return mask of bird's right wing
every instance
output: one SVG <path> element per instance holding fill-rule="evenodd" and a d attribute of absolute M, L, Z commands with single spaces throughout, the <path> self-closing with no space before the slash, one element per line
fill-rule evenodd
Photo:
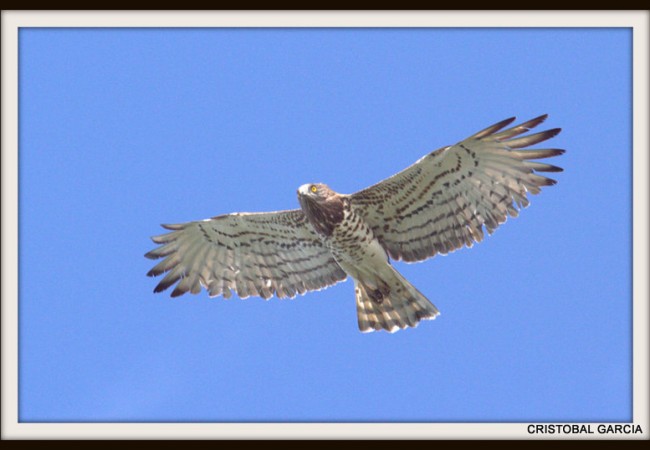
<path fill-rule="evenodd" d="M 144 255 L 151 259 L 165 258 L 148 272 L 147 276 L 156 276 L 168 272 L 153 291 L 160 292 L 179 282 L 170 296 L 175 297 L 187 292 L 198 293 L 203 285 L 211 296 L 222 295 L 228 299 L 234 290 L 239 297 L 260 296 L 266 299 L 274 295 L 281 297 L 293 297 L 298 293 L 324 288 L 346 279 L 346 274 L 336 262 L 315 233 L 301 210 L 290 210 L 264 213 L 237 213 L 219 216 L 209 219 L 173 225 L 163 225 L 170 233 L 152 237 L 153 241 L 161 246 Z"/>

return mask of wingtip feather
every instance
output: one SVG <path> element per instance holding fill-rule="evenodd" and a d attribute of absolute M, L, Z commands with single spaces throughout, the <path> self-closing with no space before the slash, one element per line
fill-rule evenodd
<path fill-rule="evenodd" d="M 163 292 L 166 288 L 167 287 L 163 287 L 159 284 L 154 288 L 153 292 L 156 293 L 158 293 Z"/>
<path fill-rule="evenodd" d="M 161 224 L 162 227 L 168 230 L 176 231 L 185 228 L 186 224 L 182 223 L 183 224 Z"/>
<path fill-rule="evenodd" d="M 543 131 L 533 134 L 528 135 L 514 139 L 505 140 L 502 142 L 510 148 L 515 149 L 519 149 L 538 144 L 554 137 L 561 132 L 561 128 L 555 128 L 549 130 Z"/>
<path fill-rule="evenodd" d="M 175 298 L 181 296 L 187 292 L 184 289 L 180 289 L 178 285 L 172 292 L 170 296 L 173 298 Z"/>
<path fill-rule="evenodd" d="M 531 124 L 533 124 L 529 127 L 532 128 L 546 121 L 549 116 L 548 114 L 543 114 L 530 120 L 524 124 L 521 125 Z"/>
<path fill-rule="evenodd" d="M 476 133 L 467 139 L 478 139 L 495 134 L 495 133 L 509 125 L 516 120 L 515 116 L 505 119 L 486 128 Z"/>

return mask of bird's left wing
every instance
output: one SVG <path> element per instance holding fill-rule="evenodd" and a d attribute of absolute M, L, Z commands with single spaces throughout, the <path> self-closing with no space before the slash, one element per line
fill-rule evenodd
<path fill-rule="evenodd" d="M 439 253 L 444 254 L 464 246 L 470 247 L 483 239 L 483 226 L 490 234 L 509 216 L 518 216 L 518 208 L 528 206 L 527 193 L 538 194 L 542 186 L 554 185 L 555 181 L 534 172 L 560 172 L 562 168 L 530 160 L 547 158 L 562 154 L 565 150 L 551 149 L 524 149 L 555 136 L 560 132 L 558 128 L 519 137 L 547 119 L 545 115 L 500 132 L 515 119 L 510 118 L 491 126 L 452 146 L 442 148 L 427 155 L 408 168 L 377 184 L 349 196 L 352 205 L 371 227 L 391 258 L 409 262 L 420 261 Z"/>
<path fill-rule="evenodd" d="M 234 213 L 199 221 L 162 226 L 172 232 L 151 238 L 154 242 L 162 245 L 144 255 L 151 259 L 165 258 L 147 273 L 151 277 L 168 272 L 153 291 L 160 292 L 178 282 L 171 295 L 175 297 L 187 292 L 198 293 L 203 285 L 211 296 L 222 295 L 228 299 L 233 289 L 241 299 L 252 295 L 268 298 L 274 295 L 281 297 L 293 297 L 298 293 L 320 289 L 346 279 L 346 274 L 336 262 L 310 226 L 301 210 L 291 210 L 265 213 Z"/>

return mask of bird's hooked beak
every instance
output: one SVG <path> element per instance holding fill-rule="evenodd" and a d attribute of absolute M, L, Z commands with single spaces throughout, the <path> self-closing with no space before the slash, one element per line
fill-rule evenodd
<path fill-rule="evenodd" d="M 304 184 L 298 188 L 297 193 L 298 201 L 301 207 L 301 209 L 305 210 L 311 207 L 311 204 L 315 201 L 313 194 L 310 190 L 311 184 Z"/>

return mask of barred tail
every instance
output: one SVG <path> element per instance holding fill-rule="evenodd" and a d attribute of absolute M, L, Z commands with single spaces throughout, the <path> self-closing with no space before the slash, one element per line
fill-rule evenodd
<path fill-rule="evenodd" d="M 409 327 L 416 327 L 420 320 L 432 320 L 439 314 L 439 310 L 422 294 L 391 266 L 387 266 L 392 273 L 382 281 L 383 285 L 374 288 L 375 283 L 371 284 L 355 279 L 355 289 L 358 318 L 358 325 L 361 332 L 369 332 L 382 329 L 391 333 Z"/>

